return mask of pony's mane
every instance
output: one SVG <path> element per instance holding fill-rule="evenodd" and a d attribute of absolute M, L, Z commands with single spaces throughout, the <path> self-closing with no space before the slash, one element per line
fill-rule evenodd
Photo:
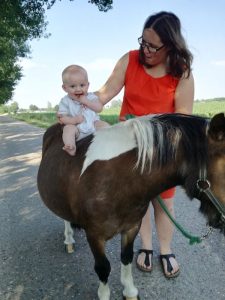
<path fill-rule="evenodd" d="M 184 160 L 189 163 L 193 163 L 196 167 L 200 167 L 207 161 L 206 130 L 207 120 L 201 117 L 178 114 L 163 114 L 161 115 L 147 116 L 131 119 L 100 130 L 96 132 L 92 141 L 86 153 L 81 174 L 96 160 L 109 160 L 133 149 L 137 150 L 137 161 L 135 167 L 140 167 L 141 171 L 147 170 L 150 171 L 153 164 L 157 167 L 170 163 L 174 160 L 181 150 Z"/>
<path fill-rule="evenodd" d="M 133 128 L 138 150 L 138 159 L 135 167 L 141 166 L 142 173 L 147 166 L 150 172 L 153 161 L 160 167 L 175 158 L 180 147 L 181 146 L 184 152 L 185 157 L 187 158 L 189 163 L 194 163 L 195 165 L 200 167 L 207 160 L 206 145 L 206 130 L 207 120 L 201 117 L 179 114 L 161 114 L 163 115 L 146 116 L 130 120 Z"/>

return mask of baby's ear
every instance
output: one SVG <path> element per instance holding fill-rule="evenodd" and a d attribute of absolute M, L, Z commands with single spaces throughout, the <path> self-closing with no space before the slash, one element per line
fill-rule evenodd
<path fill-rule="evenodd" d="M 63 83 L 62 88 L 65 92 L 67 92 L 66 87 Z"/>

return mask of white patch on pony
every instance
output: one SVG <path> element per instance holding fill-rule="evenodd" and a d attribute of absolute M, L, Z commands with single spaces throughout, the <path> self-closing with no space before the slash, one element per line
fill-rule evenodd
<path fill-rule="evenodd" d="M 99 300 L 110 300 L 110 291 L 108 283 L 105 284 L 102 282 L 101 281 L 98 289 L 98 294 Z"/>
<path fill-rule="evenodd" d="M 132 272 L 132 266 L 131 264 L 125 265 L 121 263 L 121 282 L 124 287 L 123 294 L 124 297 L 133 298 L 138 296 L 138 291 L 136 287 L 134 286 Z"/>
<path fill-rule="evenodd" d="M 65 229 L 64 231 L 65 241 L 64 239 L 64 244 L 69 245 L 75 244 L 75 241 L 73 237 L 74 233 L 72 228 L 70 222 L 64 220 Z"/>
<path fill-rule="evenodd" d="M 132 120 L 127 120 L 129 121 L 119 123 L 110 127 L 105 128 L 98 130 L 95 134 L 92 142 L 88 149 L 81 173 L 81 176 L 90 164 L 91 165 L 94 161 L 99 160 L 109 160 L 118 156 L 121 154 L 133 149 L 138 146 L 136 141 L 134 132 L 132 128 Z"/>

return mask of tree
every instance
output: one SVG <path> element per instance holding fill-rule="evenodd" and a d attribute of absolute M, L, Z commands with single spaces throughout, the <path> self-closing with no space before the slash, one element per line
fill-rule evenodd
<path fill-rule="evenodd" d="M 57 105 L 59 104 L 55 105 L 53 109 L 55 109 L 53 110 L 57 112 L 59 109 L 59 105 Z"/>
<path fill-rule="evenodd" d="M 18 63 L 19 58 L 26 57 L 30 52 L 28 41 L 34 38 L 39 38 L 43 36 L 45 32 L 47 24 L 44 14 L 45 11 L 43 7 L 46 1 L 41 1 L 5 0 L 1 0 L 0 3 L 0 104 L 6 102 L 11 99 L 15 86 L 20 78 L 22 77 L 22 71 Z"/>
<path fill-rule="evenodd" d="M 0 0 L 0 104 L 3 104 L 9 101 L 12 97 L 14 88 L 22 76 L 22 70 L 18 63 L 20 58 L 28 57 L 31 51 L 29 43 L 32 39 L 50 36 L 46 33 L 47 23 L 45 13 L 46 9 L 50 9 L 55 4 L 56 0 Z M 113 0 L 89 0 L 88 2 L 96 5 L 100 11 L 106 11 L 112 8 Z"/>
<path fill-rule="evenodd" d="M 106 12 L 110 9 L 112 9 L 113 0 L 91 0 L 87 2 L 97 5 L 99 10 L 102 11 Z"/>
<path fill-rule="evenodd" d="M 29 107 L 29 109 L 32 111 L 36 111 L 40 109 L 35 105 L 31 104 Z"/>
<path fill-rule="evenodd" d="M 0 105 L 0 114 L 4 113 L 8 113 L 9 109 L 8 110 L 8 106 L 4 105 Z"/>
<path fill-rule="evenodd" d="M 16 101 L 12 103 L 9 107 L 9 112 L 12 113 L 16 114 L 18 112 L 19 108 L 19 106 L 17 102 Z"/>
<path fill-rule="evenodd" d="M 48 111 L 52 111 L 52 105 L 50 101 L 48 101 L 47 104 L 47 109 Z"/>

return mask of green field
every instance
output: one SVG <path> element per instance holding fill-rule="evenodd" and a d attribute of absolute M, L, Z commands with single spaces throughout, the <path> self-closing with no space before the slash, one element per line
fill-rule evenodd
<path fill-rule="evenodd" d="M 53 124 L 57 122 L 56 116 L 56 112 L 41 112 L 39 113 L 25 112 L 23 113 L 19 113 L 15 115 L 12 115 L 12 117 L 40 127 L 46 128 Z M 206 117 L 211 117 L 217 113 L 221 112 L 225 112 L 225 100 L 209 100 L 205 101 L 195 101 L 194 106 L 193 114 L 200 115 Z M 118 122 L 118 118 L 120 107 L 115 107 L 111 108 L 105 108 L 100 115 L 101 119 L 111 124 Z"/>
<path fill-rule="evenodd" d="M 38 113 L 34 112 L 24 112 L 22 113 L 21 113 L 10 115 L 14 118 L 43 128 L 46 128 L 53 124 L 57 122 L 56 113 L 57 112 L 42 112 Z M 104 111 L 100 114 L 100 118 L 105 121 L 112 125 L 118 122 L 119 108 L 117 112 L 113 110 L 112 112 L 108 111 Z"/>
<path fill-rule="evenodd" d="M 225 100 L 213 100 L 211 101 L 198 101 L 194 103 L 194 108 L 193 113 L 196 114 L 204 116 L 212 118 L 211 117 L 214 115 L 220 112 L 225 112 Z"/>

